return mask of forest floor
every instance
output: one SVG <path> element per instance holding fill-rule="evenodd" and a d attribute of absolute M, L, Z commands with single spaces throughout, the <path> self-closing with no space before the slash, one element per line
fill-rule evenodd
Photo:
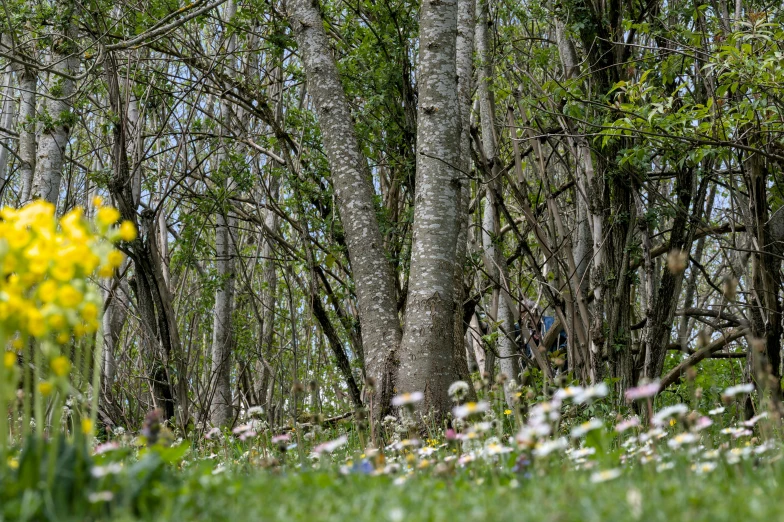
<path fill-rule="evenodd" d="M 554 469 L 527 477 L 488 473 L 467 473 L 454 477 L 438 477 L 428 474 L 415 475 L 403 481 L 384 476 L 372 477 L 354 473 L 343 476 L 335 473 L 313 472 L 274 474 L 262 471 L 248 475 L 228 473 L 214 475 L 207 469 L 180 475 L 177 486 L 170 484 L 159 491 L 148 512 L 115 514 L 115 519 L 182 520 L 250 520 L 421 521 L 492 520 L 605 521 L 638 520 L 648 521 L 699 520 L 712 521 L 782 520 L 780 489 L 784 475 L 784 467 L 780 462 L 758 468 L 752 464 L 739 468 L 722 465 L 708 473 L 695 470 L 687 461 L 665 471 L 656 472 L 655 465 L 634 470 L 614 479 L 599 483 L 591 480 L 591 473 Z"/>

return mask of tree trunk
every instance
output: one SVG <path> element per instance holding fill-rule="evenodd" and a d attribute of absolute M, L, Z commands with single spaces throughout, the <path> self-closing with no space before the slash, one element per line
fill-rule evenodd
<path fill-rule="evenodd" d="M 459 173 L 455 167 L 460 164 L 461 115 L 458 104 L 456 58 L 457 0 L 423 2 L 420 11 L 420 47 L 418 77 L 419 93 L 417 137 L 416 186 L 410 273 L 404 332 L 400 350 L 400 366 L 398 374 L 398 387 L 401 392 L 423 391 L 424 397 L 423 411 L 435 411 L 438 417 L 447 413 L 450 403 L 446 390 L 455 378 L 454 369 L 454 266 L 459 226 L 457 202 L 460 194 Z"/>
<path fill-rule="evenodd" d="M 393 378 L 395 354 L 401 338 L 400 322 L 397 313 L 393 272 L 384 252 L 382 237 L 377 220 L 373 188 L 365 160 L 361 154 L 345 93 L 340 81 L 318 7 L 310 0 L 290 0 L 287 5 L 308 82 L 308 88 L 315 105 L 323 143 L 332 174 L 332 179 L 345 236 L 357 295 L 367 376 L 376 379 L 377 401 L 379 414 L 385 411 L 395 387 Z M 454 81 L 454 41 L 451 66 Z M 452 198 L 452 221 L 455 217 L 454 198 Z M 455 255 L 453 249 L 448 257 L 451 261 Z"/>
<path fill-rule="evenodd" d="M 235 284 L 234 249 L 228 205 L 222 203 L 228 200 L 232 186 L 231 176 L 226 172 L 221 172 L 225 148 L 230 146 L 225 141 L 220 140 L 221 153 L 217 155 L 213 166 L 217 176 L 213 177 L 219 180 L 220 200 L 216 215 L 216 263 L 219 285 L 216 289 L 211 357 L 212 363 L 211 367 L 212 383 L 211 387 L 210 416 L 213 426 L 227 426 L 233 419 L 231 379 L 233 342 L 232 327 L 232 316 Z M 220 102 L 220 116 L 223 121 L 222 133 L 232 125 L 230 103 L 225 99 Z M 229 0 L 224 15 L 224 31 L 230 31 L 228 27 L 237 11 L 237 6 L 235 0 Z M 236 48 L 236 36 L 232 31 L 226 40 L 226 54 L 229 60 L 233 59 Z"/>
<path fill-rule="evenodd" d="M 71 0 L 56 2 L 57 14 L 54 23 L 54 31 L 50 57 L 51 70 L 49 74 L 48 93 L 44 106 L 44 123 L 38 146 L 36 162 L 31 194 L 32 199 L 42 198 L 56 205 L 59 196 L 65 151 L 69 139 L 74 118 L 72 107 L 75 85 L 73 80 L 63 75 L 74 75 L 78 68 L 78 49 L 76 45 L 76 28 L 73 21 L 75 6 Z"/>

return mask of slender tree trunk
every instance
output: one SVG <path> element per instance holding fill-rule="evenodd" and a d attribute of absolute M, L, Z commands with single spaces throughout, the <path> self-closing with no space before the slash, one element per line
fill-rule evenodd
<path fill-rule="evenodd" d="M 233 340 L 231 320 L 232 316 L 235 284 L 234 251 L 230 217 L 228 213 L 228 206 L 221 203 L 229 198 L 232 183 L 231 176 L 226 172 L 221 172 L 225 148 L 229 146 L 227 142 L 221 142 L 221 153 L 217 155 L 214 165 L 221 192 L 221 202 L 216 215 L 216 255 L 217 275 L 220 281 L 215 296 L 215 307 L 213 324 L 212 357 L 211 373 L 212 377 L 210 412 L 211 421 L 214 426 L 225 426 L 233 420 L 231 380 Z M 231 129 L 231 106 L 225 99 L 220 102 L 220 116 L 223 121 L 222 129 Z M 235 0 L 229 0 L 224 14 L 226 31 L 237 11 L 237 6 Z M 233 59 L 233 54 L 236 49 L 236 35 L 232 32 L 226 40 L 226 51 L 229 60 Z"/>
<path fill-rule="evenodd" d="M 74 121 L 72 108 L 75 85 L 73 80 L 60 74 L 73 76 L 78 68 L 78 49 L 76 45 L 76 28 L 74 24 L 75 6 L 73 0 L 63 0 L 56 3 L 57 13 L 54 25 L 53 42 L 50 55 L 50 63 L 52 70 L 49 75 L 48 94 L 44 106 L 44 123 L 37 151 L 36 166 L 31 193 L 33 199 L 41 198 L 56 205 L 59 196 L 61 179 L 63 170 L 65 151 Z"/>
<path fill-rule="evenodd" d="M 466 258 L 468 242 L 468 230 L 470 219 L 468 208 L 471 191 L 471 186 L 469 174 L 471 169 L 471 158 L 470 141 L 471 81 L 473 73 L 473 61 L 475 14 L 475 0 L 458 0 L 457 38 L 456 42 L 457 92 L 461 126 L 460 133 L 460 159 L 458 177 L 460 185 L 458 203 L 458 213 L 459 227 L 456 250 L 454 274 L 455 296 L 454 342 L 456 374 L 461 380 L 470 381 L 465 339 L 467 328 L 464 307 L 467 289 L 464 280 L 464 266 Z"/>
<path fill-rule="evenodd" d="M 499 334 L 497 344 L 500 372 L 504 381 L 504 393 L 508 405 L 513 406 L 515 399 L 509 385 L 512 380 L 516 380 L 519 372 L 519 365 L 516 357 L 516 345 L 514 339 L 515 323 L 509 284 L 510 284 L 508 269 L 503 252 L 497 243 L 500 239 L 500 219 L 497 199 L 501 189 L 500 170 L 495 125 L 495 107 L 492 86 L 493 67 L 488 30 L 489 22 L 489 0 L 477 0 L 476 41 L 478 60 L 478 93 L 482 134 L 482 143 L 484 155 L 491 165 L 492 179 L 487 179 L 483 211 L 482 241 L 484 251 L 485 269 L 489 275 L 492 283 L 499 294 L 497 314 L 495 319 Z"/>
<path fill-rule="evenodd" d="M 357 295 L 367 376 L 376 379 L 377 401 L 379 414 L 386 410 L 390 398 L 394 391 L 394 364 L 396 350 L 400 343 L 401 332 L 395 299 L 393 272 L 383 249 L 383 241 L 376 215 L 374 193 L 365 159 L 361 155 L 345 93 L 340 81 L 318 6 L 309 0 L 290 0 L 287 5 L 308 82 L 308 88 L 315 105 L 323 143 L 332 174 L 332 181 L 345 234 Z M 451 65 L 454 82 L 456 77 L 453 51 Z M 451 198 L 453 221 L 455 217 L 455 199 Z M 455 254 L 453 249 L 448 257 L 452 260 Z M 451 263 L 448 272 L 451 276 L 453 272 Z"/>
<path fill-rule="evenodd" d="M 0 112 L 0 124 L 6 129 L 11 129 L 14 120 L 16 107 L 13 95 L 13 73 L 12 69 L 8 69 L 4 74 L 3 89 L 3 93 L 5 97 Z M 4 143 L 0 144 L 0 198 L 2 197 L 2 193 L 5 188 L 9 178 L 7 170 L 9 154 L 10 140 L 6 140 Z"/>
<path fill-rule="evenodd" d="M 33 68 L 23 67 L 20 71 L 18 79 L 20 94 L 20 99 L 17 128 L 19 133 L 18 155 L 20 159 L 19 172 L 22 189 L 20 202 L 24 203 L 30 200 L 36 161 L 36 105 L 37 83 L 37 73 Z"/>
<path fill-rule="evenodd" d="M 422 3 L 420 11 L 420 46 L 418 75 L 419 95 L 417 137 L 416 184 L 410 275 L 404 333 L 400 351 L 400 366 L 398 374 L 398 389 L 404 392 L 423 391 L 425 398 L 422 406 L 425 411 L 432 410 L 441 416 L 447 412 L 450 404 L 446 391 L 454 378 L 454 266 L 459 224 L 456 202 L 460 194 L 459 178 L 461 118 L 457 95 L 456 40 L 458 6 L 456 0 Z"/>

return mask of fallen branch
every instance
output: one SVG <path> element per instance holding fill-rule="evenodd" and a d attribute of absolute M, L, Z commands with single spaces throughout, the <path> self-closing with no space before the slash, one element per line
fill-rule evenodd
<path fill-rule="evenodd" d="M 732 342 L 746 335 L 747 330 L 744 328 L 734 330 L 724 335 L 719 339 L 698 350 L 693 354 L 679 364 L 662 379 L 659 389 L 659 393 L 670 385 L 680 381 L 681 378 L 687 369 L 697 364 L 717 351 Z"/>

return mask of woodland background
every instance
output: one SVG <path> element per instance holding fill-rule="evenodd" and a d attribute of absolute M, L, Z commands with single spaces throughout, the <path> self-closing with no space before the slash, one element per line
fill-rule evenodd
<path fill-rule="evenodd" d="M 748 382 L 778 397 L 781 387 L 783 213 L 780 177 L 784 166 L 784 55 L 781 4 L 761 1 L 526 0 L 324 1 L 198 0 L 186 5 L 170 1 L 5 0 L 0 18 L 0 205 L 19 206 L 38 197 L 56 204 L 60 214 L 102 196 L 140 229 L 139 238 L 122 246 L 129 259 L 114 279 L 101 281 L 105 298 L 101 422 L 137 430 L 149 410 L 158 407 L 180 428 L 233 424 L 242 411 L 261 405 L 272 427 L 314 415 L 337 416 L 361 407 L 380 417 L 399 393 L 422 391 L 421 409 L 441 417 L 451 408 L 446 388 L 454 381 L 502 381 L 510 407 L 517 402 L 515 385 L 611 384 L 617 398 L 644 379 L 661 379 L 661 391 L 678 384 L 683 377 Z M 555 322 L 546 333 L 541 329 L 544 315 Z"/>

